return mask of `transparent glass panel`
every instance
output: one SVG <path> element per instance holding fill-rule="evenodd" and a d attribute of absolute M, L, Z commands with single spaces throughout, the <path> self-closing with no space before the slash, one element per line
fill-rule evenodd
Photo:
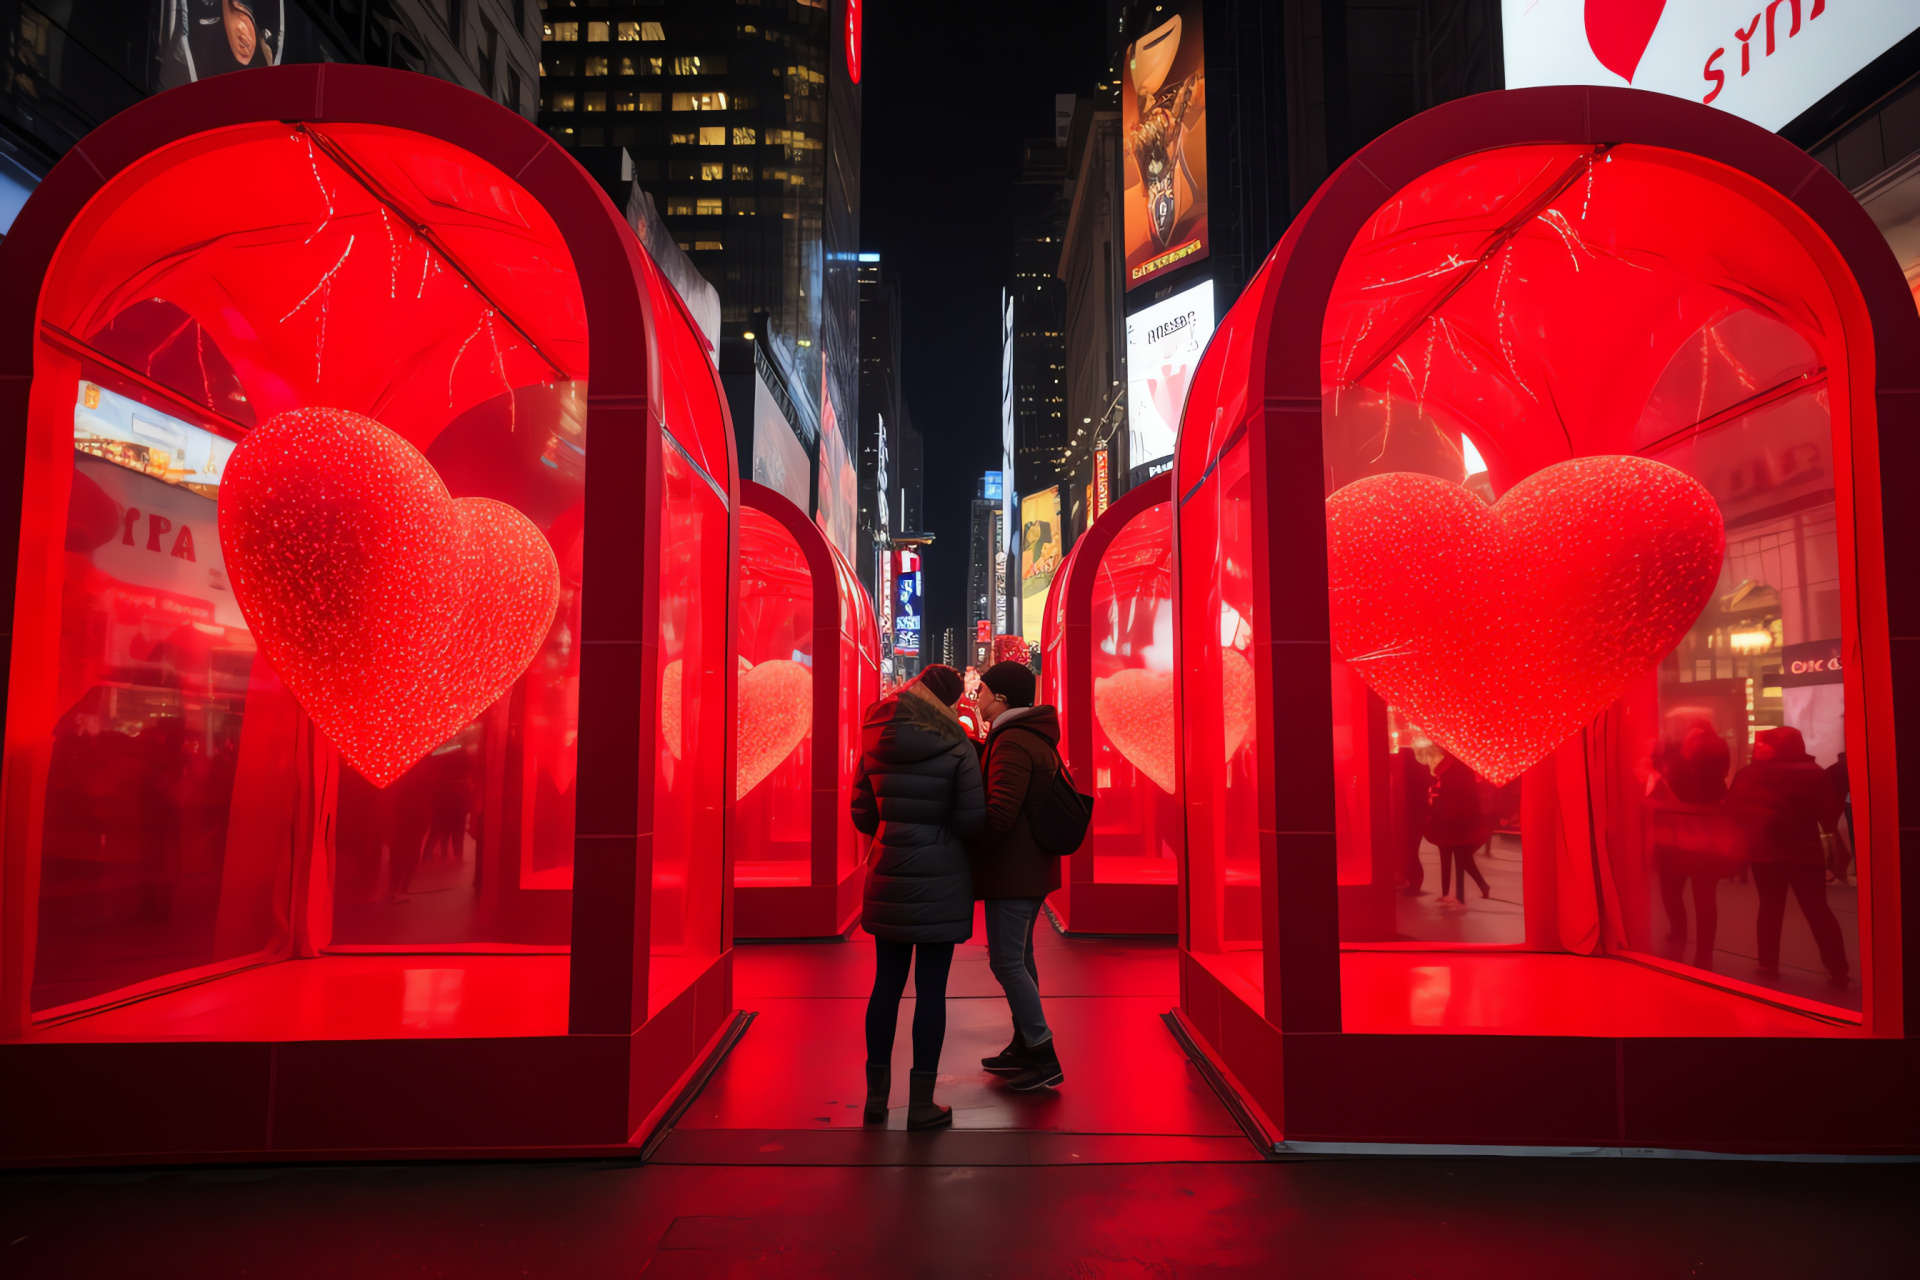
<path fill-rule="evenodd" d="M 1800 239 L 1730 170 L 1646 147 L 1539 146 L 1485 152 L 1433 170 L 1386 203 L 1356 239 L 1330 298 L 1323 336 L 1324 447 L 1335 549 L 1335 722 L 1343 907 L 1397 888 L 1390 934 L 1377 911 L 1343 910 L 1343 939 L 1514 944 L 1593 955 L 1636 954 L 1794 997 L 1859 1009 L 1859 868 L 1849 804 L 1842 557 L 1830 379 L 1847 366 L 1834 294 Z M 1645 635 L 1660 636 L 1658 652 L 1624 658 Z M 1418 535 L 1380 540 L 1389 526 Z"/>
<path fill-rule="evenodd" d="M 1176 796 L 1175 758 L 1172 503 L 1163 501 L 1140 512 L 1110 541 L 1095 570 L 1090 602 L 1094 824 L 1094 878 L 1095 882 L 1175 884 L 1182 831 Z"/>
<path fill-rule="evenodd" d="M 813 831 L 814 589 L 810 568 L 796 539 L 777 519 L 751 506 L 740 511 L 739 656 L 736 803 L 733 836 L 736 887 L 811 884 Z"/>

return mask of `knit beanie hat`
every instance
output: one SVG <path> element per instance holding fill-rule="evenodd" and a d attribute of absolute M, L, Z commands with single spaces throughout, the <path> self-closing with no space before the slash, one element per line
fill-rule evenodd
<path fill-rule="evenodd" d="M 953 706 L 960 700 L 964 687 L 964 681 L 960 674 L 952 668 L 942 664 L 933 664 L 922 670 L 917 681 L 949 707 Z"/>
<path fill-rule="evenodd" d="M 1015 661 L 1004 661 L 991 666 L 981 678 L 984 685 L 1005 700 L 1014 708 L 1033 706 L 1037 685 L 1036 677 L 1029 666 Z"/>

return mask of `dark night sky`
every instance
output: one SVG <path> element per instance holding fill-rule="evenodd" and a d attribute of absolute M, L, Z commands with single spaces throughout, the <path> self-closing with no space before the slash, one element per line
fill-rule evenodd
<path fill-rule="evenodd" d="M 1017 7 L 883 0 L 866 6 L 862 159 L 862 241 L 902 283 L 904 389 L 913 420 L 925 439 L 925 520 L 937 540 L 926 553 L 927 637 L 937 647 L 941 627 L 963 624 L 970 500 L 980 473 L 999 467 L 1001 375 L 998 298 L 1010 272 L 1012 222 L 1006 196 L 1019 171 L 1021 139 L 1051 134 L 1055 93 L 1089 93 L 1104 73 L 1104 0 L 1048 0 Z"/>

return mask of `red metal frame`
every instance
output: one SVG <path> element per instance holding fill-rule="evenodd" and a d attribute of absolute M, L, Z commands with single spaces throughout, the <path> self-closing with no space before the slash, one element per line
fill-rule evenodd
<path fill-rule="evenodd" d="M 507 955 L 438 961 L 488 983 L 497 1000 L 443 1033 L 370 1029 L 144 1034 L 134 1023 L 158 1001 L 114 1011 L 122 1029 L 90 1033 L 87 1017 L 49 1030 L 23 1026 L 24 991 L 0 991 L 10 1024 L 1 1027 L 0 1090 L 21 1101 L 0 1124 L 0 1160 L 22 1162 L 621 1150 L 643 1135 L 723 1033 L 732 1014 L 730 920 L 722 887 L 712 956 L 660 967 L 649 956 L 653 813 L 659 731 L 660 549 L 668 450 L 697 465 L 692 480 L 724 499 L 727 547 L 737 538 L 737 470 L 724 399 L 691 320 L 598 185 L 538 128 L 497 104 L 436 79 L 375 68 L 322 64 L 249 71 L 211 79 L 146 100 L 105 123 L 72 149 L 30 199 L 0 251 L 8 304 L 0 308 L 0 467 L 0 556 L 18 562 L 24 521 L 46 522 L 46 495 L 23 493 L 40 285 L 89 200 L 151 154 L 183 139 L 258 122 L 385 126 L 454 144 L 515 180 L 550 213 L 571 253 L 585 304 L 592 382 L 586 399 L 593 446 L 586 491 L 571 956 Z M 215 1002 L 235 984 L 318 979 L 336 965 L 359 966 L 385 982 L 416 957 L 346 956 L 268 965 L 193 988 Z M 19 948 L 32 906 L 26 857 L 6 859 L 4 936 Z M 35 597 L 15 589 L 45 571 L 23 564 L 23 579 L 0 575 L 0 604 L 13 617 Z M 734 684 L 731 641 L 710 686 L 730 726 Z M 720 843 L 688 855 L 700 873 L 724 885 Z M 732 740 L 702 766 L 731 777 Z M 32 656 L 16 645 L 10 683 L 18 689 Z"/>
<path fill-rule="evenodd" d="M 1254 610 L 1261 624 L 1254 645 L 1263 993 L 1192 951 L 1193 916 L 1182 907 L 1182 1012 L 1206 1052 L 1276 1137 L 1298 1142 L 1492 1144 L 1878 1152 L 1920 1150 L 1920 1112 L 1908 1083 L 1920 1067 L 1920 949 L 1902 945 L 1920 896 L 1905 886 L 1913 834 L 1902 829 L 1896 735 L 1916 722 L 1917 567 L 1885 550 L 1920 542 L 1920 520 L 1903 487 L 1920 462 L 1920 317 L 1879 232 L 1840 183 L 1810 156 L 1774 135 L 1713 110 L 1634 90 L 1558 87 L 1484 94 L 1427 111 L 1362 149 L 1314 195 L 1220 329 L 1195 380 L 1175 466 L 1177 502 L 1189 501 L 1243 436 L 1250 450 Z M 1722 165 L 1803 244 L 1837 293 L 1849 366 L 1829 376 L 1861 394 L 1834 402 L 1836 465 L 1855 482 L 1840 498 L 1840 525 L 1852 533 L 1841 568 L 1854 654 L 1846 674 L 1849 707 L 1858 709 L 1855 805 L 1874 850 L 1866 1027 L 1639 1034 L 1343 1034 L 1323 479 L 1322 320 L 1348 246 L 1382 204 L 1422 175 L 1474 152 L 1533 143 L 1639 143 Z M 1198 571 L 1211 549 L 1185 547 L 1189 520 L 1176 516 L 1176 558 Z M 1188 767 L 1193 768 L 1192 691 L 1179 693 Z M 1844 1090 L 1785 1086 L 1810 1079 L 1847 1080 Z M 1746 997 L 1713 990 L 1732 1009 Z M 1459 1109 L 1432 1100 L 1474 1098 Z"/>
<path fill-rule="evenodd" d="M 1064 581 L 1064 633 L 1059 638 L 1058 687 L 1050 691 L 1063 717 L 1062 752 L 1083 789 L 1094 786 L 1094 760 L 1092 598 L 1105 552 L 1126 526 L 1144 511 L 1172 497 L 1172 474 L 1165 471 L 1130 490 L 1103 513 L 1077 542 L 1059 577 Z M 1095 878 L 1096 840 L 1093 834 L 1068 861 L 1061 889 L 1048 899 L 1066 931 L 1099 934 L 1171 935 L 1178 929 L 1178 885 L 1099 882 Z M 1049 595 L 1047 626 L 1053 627 L 1058 602 Z"/>
<path fill-rule="evenodd" d="M 781 493 L 748 479 L 740 483 L 742 506 L 769 515 L 796 540 L 807 562 L 813 582 L 813 654 L 811 874 L 807 885 L 736 885 L 734 892 L 735 936 L 749 938 L 823 937 L 847 933 L 858 916 L 863 879 L 860 857 L 844 859 L 850 870 L 841 875 L 843 844 L 857 849 L 862 842 L 850 825 L 851 772 L 843 767 L 850 749 L 857 754 L 863 713 L 878 697 L 877 626 L 865 592 L 853 586 L 851 570 L 820 528 Z M 863 679 L 849 701 L 843 686 L 849 625 L 857 634 L 874 639 L 872 645 L 854 647 L 853 660 Z M 737 859 L 741 831 L 736 827 L 729 835 Z"/>

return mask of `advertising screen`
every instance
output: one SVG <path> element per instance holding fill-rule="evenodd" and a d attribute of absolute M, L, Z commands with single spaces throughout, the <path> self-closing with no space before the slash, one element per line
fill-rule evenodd
<path fill-rule="evenodd" d="M 1123 196 L 1127 289 L 1133 289 L 1168 271 L 1208 257 L 1206 107 L 1201 2 L 1189 0 L 1169 20 L 1145 33 L 1127 49 L 1121 96 L 1125 181 Z"/>
<path fill-rule="evenodd" d="M 1559 84 L 1630 86 L 1705 103 L 1775 131 L 1785 126 L 1920 25 L 1920 7 L 1911 0 L 1815 0 L 1760 4 L 1750 0 L 1689 0 L 1685 3 L 1575 3 L 1571 0 L 1502 0 L 1506 88 Z"/>
<path fill-rule="evenodd" d="M 896 655 L 915 658 L 920 654 L 922 611 L 920 555 L 911 549 L 903 549 L 895 553 L 895 584 L 893 624 L 893 650 Z"/>
<path fill-rule="evenodd" d="M 1022 635 L 1032 645 L 1040 642 L 1046 598 L 1061 559 L 1061 513 L 1059 488 L 1051 487 L 1021 499 L 1021 530 L 1019 555 Z"/>
<path fill-rule="evenodd" d="M 753 445 L 751 463 L 751 478 L 756 482 L 776 490 L 805 512 L 810 503 L 812 462 L 804 446 L 780 410 L 772 392 L 764 380 L 756 373 L 754 391 Z"/>
<path fill-rule="evenodd" d="M 1213 285 L 1204 281 L 1127 317 L 1128 413 L 1132 468 L 1138 468 L 1171 455 L 1191 379 L 1214 329 Z"/>

